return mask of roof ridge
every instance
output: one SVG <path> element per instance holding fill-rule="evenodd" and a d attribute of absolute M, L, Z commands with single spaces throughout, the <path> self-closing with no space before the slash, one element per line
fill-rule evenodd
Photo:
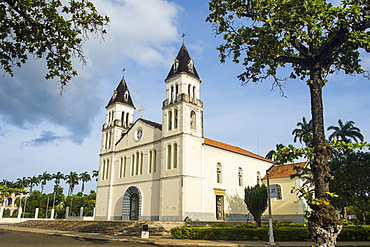
<path fill-rule="evenodd" d="M 208 138 L 204 138 L 204 143 L 208 145 L 216 147 L 233 152 L 244 155 L 254 158 L 266 161 L 272 163 L 274 162 L 261 156 L 246 150 L 239 147 L 228 144 L 210 139 Z"/>

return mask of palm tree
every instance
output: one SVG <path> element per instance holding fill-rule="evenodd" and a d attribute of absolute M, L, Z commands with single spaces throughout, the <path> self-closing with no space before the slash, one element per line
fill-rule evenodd
<path fill-rule="evenodd" d="M 98 170 L 93 170 L 92 173 L 92 178 L 96 177 L 96 181 L 98 181 L 98 174 L 99 176 L 98 172 L 99 174 Z"/>
<path fill-rule="evenodd" d="M 39 184 L 40 180 L 37 176 L 31 176 L 33 177 L 28 177 L 29 185 L 29 193 L 32 194 L 33 186 L 37 186 Z"/>
<path fill-rule="evenodd" d="M 24 177 L 22 178 L 17 178 L 17 179 L 16 183 L 19 188 L 23 190 L 26 189 L 24 188 L 29 186 L 29 182 L 27 178 L 28 177 Z"/>
<path fill-rule="evenodd" d="M 286 147 L 282 144 L 276 144 L 276 149 L 274 150 L 270 150 L 265 157 L 266 158 L 272 160 L 273 160 L 273 156 L 276 152 L 278 150 L 284 147 Z"/>
<path fill-rule="evenodd" d="M 52 179 L 52 175 L 46 171 L 43 174 L 38 176 L 39 180 L 40 178 L 41 184 L 41 193 L 42 195 L 45 186 L 47 182 L 51 180 Z"/>
<path fill-rule="evenodd" d="M 312 145 L 313 133 L 313 127 L 312 120 L 307 121 L 305 117 L 303 117 L 302 120 L 302 122 L 298 122 L 297 125 L 300 128 L 297 128 L 292 131 L 292 135 L 294 135 L 294 140 L 292 141 L 296 142 L 297 140 L 298 139 L 300 143 L 304 142 L 307 147 L 308 147 Z"/>
<path fill-rule="evenodd" d="M 65 176 L 66 183 L 69 184 L 68 196 L 71 196 L 73 192 L 75 185 L 79 184 L 79 177 L 77 173 L 75 172 L 70 172 L 70 174 L 66 175 Z"/>
<path fill-rule="evenodd" d="M 336 140 L 343 141 L 347 143 L 351 142 L 351 138 L 352 139 L 356 142 L 360 141 L 364 141 L 364 138 L 359 128 L 355 127 L 354 126 L 355 122 L 351 121 L 347 121 L 344 125 L 341 119 L 338 120 L 339 127 L 337 126 L 330 126 L 326 129 L 329 130 L 333 130 L 333 132 L 329 137 L 329 141 Z"/>
<path fill-rule="evenodd" d="M 79 176 L 79 178 L 82 182 L 81 193 L 85 192 L 84 191 L 84 188 L 85 182 L 91 181 L 91 177 L 89 173 L 86 171 L 82 173 Z"/>
<path fill-rule="evenodd" d="M 59 185 L 60 184 L 60 180 L 63 179 L 63 180 L 65 179 L 65 175 L 59 171 L 58 172 L 53 174 L 52 177 L 54 180 L 55 181 L 55 185 Z"/>

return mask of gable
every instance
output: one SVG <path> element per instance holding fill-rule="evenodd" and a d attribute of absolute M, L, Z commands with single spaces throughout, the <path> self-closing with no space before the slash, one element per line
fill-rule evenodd
<path fill-rule="evenodd" d="M 124 149 L 128 149 L 152 143 L 161 139 L 162 133 L 162 125 L 145 119 L 139 118 L 123 135 L 121 139 L 117 142 L 116 146 L 116 150 L 119 151 Z"/>

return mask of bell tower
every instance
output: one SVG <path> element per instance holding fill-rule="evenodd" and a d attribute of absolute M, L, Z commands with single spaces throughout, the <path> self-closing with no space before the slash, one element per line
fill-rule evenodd
<path fill-rule="evenodd" d="M 195 68 L 193 61 L 190 56 L 184 43 L 183 43 L 177 56 L 174 60 L 173 64 L 165 81 L 166 83 L 166 98 L 163 103 L 162 114 L 162 119 L 163 127 L 162 129 L 163 137 L 166 137 L 182 133 L 183 134 L 188 134 L 197 137 L 203 137 L 203 103 L 200 99 L 200 85 L 201 81 Z"/>
<path fill-rule="evenodd" d="M 117 88 L 113 91 L 112 96 L 109 102 L 106 107 L 106 120 L 103 126 L 102 130 L 102 134 L 101 153 L 105 153 L 107 152 L 114 151 L 114 145 L 121 137 L 123 133 L 127 131 L 132 124 L 134 119 L 134 114 L 135 108 L 129 91 L 124 76 L 120 82 Z"/>

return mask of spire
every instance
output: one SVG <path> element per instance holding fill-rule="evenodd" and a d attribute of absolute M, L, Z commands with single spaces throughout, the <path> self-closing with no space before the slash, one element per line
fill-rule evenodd
<path fill-rule="evenodd" d="M 174 61 L 174 62 L 168 75 L 166 79 L 166 80 L 171 77 L 182 72 L 188 73 L 189 74 L 199 79 L 200 79 L 196 70 L 194 66 L 193 60 L 191 58 L 184 43 L 182 43 L 182 45 L 178 54 Z"/>
<path fill-rule="evenodd" d="M 125 80 L 123 76 L 117 88 L 113 92 L 113 94 L 107 106 L 109 106 L 117 102 L 119 102 L 127 104 L 131 106 L 135 107 L 134 105 L 130 94 Z"/>

